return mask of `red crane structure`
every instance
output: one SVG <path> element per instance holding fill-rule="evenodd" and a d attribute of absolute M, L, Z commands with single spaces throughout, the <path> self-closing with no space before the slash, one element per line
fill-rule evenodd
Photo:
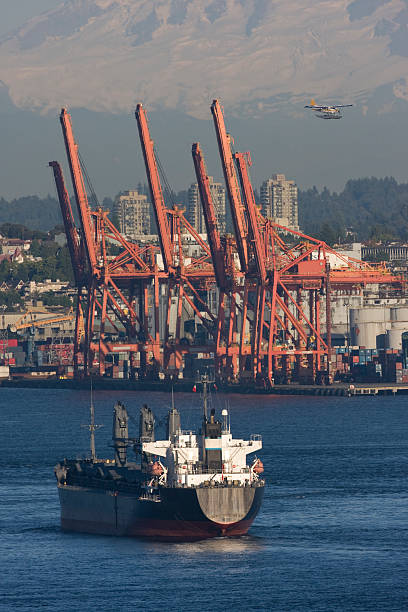
<path fill-rule="evenodd" d="M 314 381 L 323 378 L 330 379 L 331 350 L 331 307 L 332 291 L 350 292 L 359 287 L 377 283 L 400 287 L 402 281 L 388 273 L 384 266 L 377 266 L 343 258 L 323 242 L 281 226 L 268 219 L 263 218 L 256 205 L 248 171 L 251 162 L 249 153 L 233 153 L 231 149 L 232 137 L 227 133 L 221 107 L 215 99 L 211 107 L 234 228 L 236 248 L 239 256 L 240 267 L 233 272 L 229 286 L 219 284 L 220 297 L 218 319 L 219 330 L 224 326 L 223 337 L 227 338 L 226 350 L 217 352 L 218 377 L 236 380 L 259 380 L 266 384 L 272 384 L 275 378 L 289 383 L 291 379 Z M 205 186 L 205 167 L 198 144 L 193 146 L 193 156 L 204 212 L 208 205 Z M 216 227 L 207 228 L 210 244 Z M 330 269 L 330 259 L 335 259 L 336 269 Z M 225 317 L 226 297 L 229 310 Z"/>
<path fill-rule="evenodd" d="M 78 292 L 74 360 L 76 376 L 86 376 L 91 372 L 105 375 L 108 357 L 123 352 L 129 356 L 131 376 L 148 377 L 192 375 L 195 356 L 201 354 L 214 359 L 216 377 L 225 382 L 259 381 L 264 385 L 295 380 L 316 381 L 330 377 L 331 351 L 331 300 L 333 291 L 350 292 L 370 284 L 385 284 L 400 288 L 401 280 L 391 275 L 383 265 L 373 265 L 343 257 L 323 242 L 279 225 L 262 216 L 256 204 L 248 170 L 251 163 L 249 153 L 233 153 L 220 104 L 216 99 L 211 106 L 235 235 L 220 235 L 204 159 L 199 143 L 193 145 L 192 154 L 207 232 L 207 241 L 192 227 L 179 207 L 166 208 L 154 148 L 144 107 L 139 103 L 135 113 L 158 234 L 158 245 L 133 242 L 124 238 L 101 207 L 93 211 L 89 204 L 82 167 L 68 112 L 62 109 L 60 118 L 79 218 L 79 228 L 76 227 L 61 167 L 51 161 Z"/>
<path fill-rule="evenodd" d="M 172 376 L 182 369 L 183 354 L 207 351 L 212 347 L 196 345 L 192 348 L 184 336 L 183 315 L 187 310 L 191 317 L 198 317 L 210 335 L 215 335 L 216 317 L 208 307 L 203 295 L 215 282 L 209 247 L 187 220 L 179 207 L 169 210 L 165 208 L 153 145 L 142 104 L 137 106 L 136 116 L 158 230 L 160 249 L 153 245 L 138 245 L 124 238 L 108 217 L 108 213 L 100 208 L 91 210 L 86 192 L 84 177 L 72 129 L 70 117 L 65 108 L 61 112 L 61 123 L 80 222 L 80 230 L 76 229 L 61 168 L 57 162 L 49 162 L 53 169 L 78 291 L 77 323 L 84 312 L 85 336 L 81 345 L 79 335 L 75 347 L 76 375 L 86 375 L 97 366 L 100 376 L 105 373 L 107 353 L 129 353 L 131 372 L 142 377 L 150 375 L 157 376 L 160 370 Z M 199 257 L 186 256 L 184 244 L 187 235 L 200 247 Z M 106 328 L 109 323 L 110 331 L 107 339 Z M 78 251 L 86 256 L 78 258 Z M 82 361 L 83 371 L 78 369 Z M 112 255 L 119 248 L 119 254 Z"/>

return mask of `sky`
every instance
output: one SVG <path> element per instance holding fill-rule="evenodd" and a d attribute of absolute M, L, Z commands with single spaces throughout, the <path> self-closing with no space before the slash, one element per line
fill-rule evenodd
<path fill-rule="evenodd" d="M 340 192 L 348 179 L 370 176 L 393 176 L 400 182 L 408 182 L 408 166 L 406 162 L 406 144 L 408 140 L 408 124 L 405 108 L 392 113 L 363 112 L 357 103 L 345 112 L 342 121 L 323 121 L 315 119 L 300 103 L 297 115 L 291 118 L 279 112 L 271 113 L 268 117 L 255 119 L 232 118 L 225 105 L 226 124 L 234 137 L 238 150 L 250 151 L 254 164 L 251 171 L 254 187 L 258 189 L 262 181 L 275 173 L 284 173 L 302 189 L 316 185 Z M 9 199 L 31 194 L 45 195 L 56 192 L 47 163 L 54 159 L 66 164 L 57 109 L 45 114 L 15 108 L 1 84 L 0 74 L 0 125 L 1 129 L 0 164 L 0 196 Z M 128 111 L 115 114 L 88 111 L 80 108 L 71 109 L 75 135 L 99 198 L 115 196 L 119 191 L 134 188 L 146 179 L 132 107 Z M 175 191 L 187 188 L 195 180 L 191 154 L 191 143 L 199 140 L 202 144 L 209 173 L 217 180 L 223 180 L 209 107 L 212 100 L 209 96 L 207 120 L 199 120 L 170 110 L 156 114 L 147 109 L 153 136 L 170 183 Z M 27 20 L 58 5 L 60 0 L 0 0 L 0 36 L 21 25 Z"/>
<path fill-rule="evenodd" d="M 21 25 L 28 19 L 38 15 L 56 6 L 57 0 L 0 0 L 0 36 Z"/>

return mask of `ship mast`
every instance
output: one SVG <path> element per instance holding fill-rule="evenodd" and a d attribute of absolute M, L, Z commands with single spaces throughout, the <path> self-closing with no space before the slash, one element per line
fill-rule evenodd
<path fill-rule="evenodd" d="M 95 438 L 95 420 L 93 398 L 93 394 L 92 379 L 91 381 L 91 391 L 90 414 L 90 423 L 89 427 L 90 435 L 90 442 L 91 458 L 94 463 L 96 459 Z"/>
<path fill-rule="evenodd" d="M 82 426 L 88 428 L 90 433 L 90 445 L 91 461 L 94 462 L 97 460 L 96 454 L 95 441 L 95 431 L 103 426 L 95 424 L 95 414 L 93 400 L 93 390 L 92 379 L 91 377 L 90 386 L 90 423 Z"/>
<path fill-rule="evenodd" d="M 203 402 L 203 411 L 204 421 L 205 423 L 207 419 L 208 405 L 208 386 L 209 384 L 214 382 L 214 381 L 210 379 L 207 373 L 205 373 L 201 378 L 200 382 L 202 383 L 203 387 L 203 396 L 202 394 Z"/>
<path fill-rule="evenodd" d="M 206 421 L 207 420 L 207 416 L 208 398 L 207 388 L 208 378 L 206 373 L 202 378 L 203 388 L 203 403 L 204 421 Z"/>

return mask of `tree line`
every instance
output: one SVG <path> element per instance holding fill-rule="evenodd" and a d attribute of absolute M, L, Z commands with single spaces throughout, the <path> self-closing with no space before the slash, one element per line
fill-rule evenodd
<path fill-rule="evenodd" d="M 320 190 L 315 187 L 305 190 L 299 189 L 299 224 L 304 232 L 321 239 L 331 244 L 353 238 L 360 241 L 374 240 L 372 241 L 408 240 L 408 183 L 397 183 L 393 177 L 377 178 L 376 177 L 349 180 L 341 192 L 337 193 L 326 188 Z M 57 226 L 62 232 L 60 207 L 57 200 L 50 196 L 43 198 L 36 196 L 26 196 L 9 202 L 0 197 L 0 233 L 11 237 L 44 239 L 40 232 L 48 232 Z M 172 195 L 172 200 L 185 206 L 187 202 L 187 191 L 181 191 Z M 105 198 L 102 204 L 103 208 L 113 210 L 113 201 L 109 198 Z M 10 230 L 18 235 L 10 236 Z M 259 202 L 258 193 L 255 189 L 256 198 Z M 11 230 L 7 225 L 14 225 Z"/>
<path fill-rule="evenodd" d="M 299 190 L 299 224 L 306 233 L 324 240 L 330 244 L 352 238 L 361 241 L 367 241 L 384 242 L 393 240 L 402 241 L 408 241 L 408 184 L 404 183 L 398 184 L 394 178 L 388 177 L 379 179 L 375 177 L 349 180 L 341 193 L 331 192 L 326 188 L 320 191 L 316 187 L 303 191 Z"/>

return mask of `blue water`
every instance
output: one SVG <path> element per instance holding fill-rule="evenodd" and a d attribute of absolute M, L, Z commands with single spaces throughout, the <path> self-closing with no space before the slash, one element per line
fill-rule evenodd
<path fill-rule="evenodd" d="M 59 527 L 59 502 L 52 468 L 57 460 L 82 454 L 88 447 L 87 431 L 80 425 L 88 422 L 89 393 L 63 390 L 0 389 L 0 610 L 109 611 L 167 611 L 270 610 L 282 612 L 305 611 L 408 611 L 408 403 L 406 398 L 334 398 L 229 396 L 233 436 L 245 437 L 252 432 L 263 434 L 264 448 L 260 454 L 266 468 L 267 487 L 263 507 L 248 536 L 232 540 L 223 538 L 193 544 L 150 543 L 131 539 L 62 533 Z M 105 426 L 97 432 L 97 448 L 101 456 L 110 456 L 111 417 L 114 400 L 122 399 L 136 419 L 140 405 L 146 401 L 162 420 L 170 402 L 167 394 L 120 392 L 95 392 L 96 421 Z M 176 402 L 183 415 L 183 428 L 191 428 L 199 421 L 199 401 L 195 394 L 176 394 Z M 226 396 L 214 399 L 215 406 L 223 408 Z"/>

